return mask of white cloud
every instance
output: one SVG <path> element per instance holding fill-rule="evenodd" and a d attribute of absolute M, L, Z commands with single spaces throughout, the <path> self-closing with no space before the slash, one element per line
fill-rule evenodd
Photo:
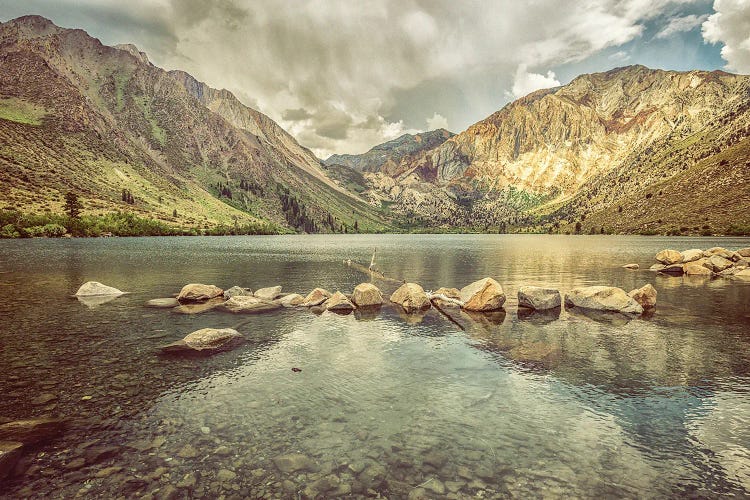
<path fill-rule="evenodd" d="M 522 64 L 517 67 L 514 77 L 511 93 L 513 97 L 518 98 L 522 97 L 536 90 L 560 86 L 561 83 L 557 80 L 554 72 L 548 71 L 546 75 L 528 72 L 526 64 Z"/>
<path fill-rule="evenodd" d="M 699 26 L 707 20 L 708 14 L 699 16 L 693 14 L 685 16 L 672 18 L 667 25 L 658 32 L 654 37 L 658 39 L 666 39 L 678 33 L 691 31 Z"/>
<path fill-rule="evenodd" d="M 625 61 L 629 60 L 631 56 L 625 51 L 618 51 L 608 56 L 608 59 L 615 61 Z"/>
<path fill-rule="evenodd" d="M 435 112 L 432 117 L 426 119 L 427 130 L 448 129 L 448 122 L 447 118 L 436 112 Z"/>
<path fill-rule="evenodd" d="M 702 30 L 704 40 L 710 43 L 723 44 L 721 51 L 722 58 L 727 61 L 727 68 L 742 73 L 750 73 L 750 0 L 715 0 L 713 8 L 715 12 L 703 23 Z"/>

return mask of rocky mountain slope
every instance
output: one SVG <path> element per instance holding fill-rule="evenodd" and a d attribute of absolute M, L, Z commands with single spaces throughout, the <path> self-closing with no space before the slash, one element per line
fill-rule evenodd
<path fill-rule="evenodd" d="M 470 226 L 483 231 L 523 227 L 547 231 L 575 231 L 576 223 L 585 231 L 652 232 L 727 232 L 730 225 L 750 225 L 746 156 L 750 131 L 750 77 L 715 71 L 674 72 L 631 66 L 602 73 L 580 76 L 564 87 L 538 91 L 516 101 L 431 150 L 425 151 L 395 172 L 368 173 L 365 194 L 374 205 L 385 205 L 416 225 Z M 665 202 L 699 196 L 704 211 L 728 215 L 709 224 L 695 222 L 692 211 L 661 213 L 643 208 L 656 207 L 652 196 L 661 196 Z"/>
<path fill-rule="evenodd" d="M 213 89 L 181 71 L 166 72 L 150 63 L 147 56 L 132 45 L 107 47 L 81 30 L 62 29 L 40 16 L 26 16 L 0 25 L 0 207 L 28 213 L 60 212 L 65 192 L 76 191 L 84 203 L 84 213 L 104 213 L 122 209 L 184 227 L 209 227 L 214 225 L 266 221 L 281 229 L 331 232 L 351 229 L 357 224 L 363 231 L 387 228 L 381 213 L 325 175 L 318 160 L 268 117 L 241 104 L 229 91 Z"/>

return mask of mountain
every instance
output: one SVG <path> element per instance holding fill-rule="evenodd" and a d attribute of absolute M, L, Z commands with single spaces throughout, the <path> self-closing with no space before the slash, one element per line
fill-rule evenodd
<path fill-rule="evenodd" d="M 382 203 L 414 225 L 470 226 L 482 230 L 513 226 L 544 230 L 574 230 L 577 221 L 583 230 L 628 232 L 731 233 L 730 225 L 750 227 L 750 204 L 746 162 L 750 124 L 750 77 L 715 71 L 682 72 L 654 70 L 641 66 L 629 66 L 602 73 L 582 75 L 563 87 L 537 91 L 512 103 L 432 149 L 419 153 L 395 172 L 366 173 L 367 185 L 363 193 L 375 205 Z M 668 201 L 695 198 L 682 210 L 675 210 Z M 701 206 L 700 222 L 688 207 Z M 664 200 L 664 204 L 656 204 L 656 197 Z"/>
<path fill-rule="evenodd" d="M 159 69 L 135 45 L 105 46 L 82 30 L 64 29 L 39 16 L 25 16 L 0 25 L 0 206 L 26 213 L 61 212 L 64 194 L 76 191 L 83 203 L 83 214 L 100 214 L 123 210 L 181 227 L 208 228 L 222 224 L 263 224 L 281 231 L 336 232 L 356 227 L 370 231 L 387 228 L 382 214 L 326 175 L 318 159 L 266 115 L 243 105 L 230 91 L 213 89 L 184 72 Z"/>

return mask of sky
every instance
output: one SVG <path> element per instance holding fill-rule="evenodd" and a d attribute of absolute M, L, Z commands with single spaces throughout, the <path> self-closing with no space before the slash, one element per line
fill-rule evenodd
<path fill-rule="evenodd" d="M 242 102 L 269 115 L 322 159 L 333 153 L 358 153 L 403 134 L 443 127 L 458 133 L 530 91 L 567 84 L 578 75 L 638 63 L 654 68 L 681 70 L 702 69 L 750 73 L 750 0 L 219 0 L 0 0 L 0 21 L 37 13 L 66 28 L 81 28 L 108 45 L 133 42 L 155 65 L 168 69 L 183 69 L 212 87 L 230 89 Z"/>

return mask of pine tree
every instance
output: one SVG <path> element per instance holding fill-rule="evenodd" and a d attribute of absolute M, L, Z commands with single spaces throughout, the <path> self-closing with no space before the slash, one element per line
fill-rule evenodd
<path fill-rule="evenodd" d="M 175 219 L 178 216 L 177 211 L 176 209 L 173 209 L 173 214 L 172 214 Z"/>
<path fill-rule="evenodd" d="M 68 192 L 65 196 L 65 205 L 64 209 L 70 218 L 75 219 L 79 218 L 80 212 L 82 206 L 79 200 L 77 195 L 73 192 Z"/>

